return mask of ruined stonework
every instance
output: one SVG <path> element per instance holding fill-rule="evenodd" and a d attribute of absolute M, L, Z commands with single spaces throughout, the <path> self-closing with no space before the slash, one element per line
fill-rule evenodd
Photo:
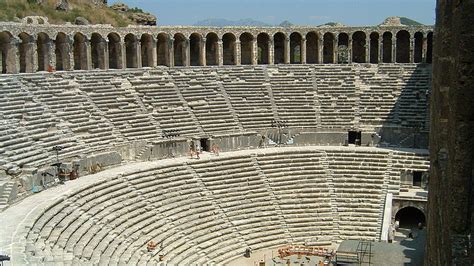
<path fill-rule="evenodd" d="M 474 11 L 474 1 L 455 1 L 439 0 L 437 6 L 437 22 L 435 30 L 436 39 L 434 44 L 433 81 L 433 91 L 431 103 L 431 132 L 430 137 L 431 177 L 429 187 L 427 255 L 424 265 L 474 265 L 473 241 L 472 234 L 474 227 L 474 184 L 474 91 L 472 87 L 474 83 L 474 74 L 473 70 L 474 58 L 474 26 L 472 22 L 472 15 Z"/>

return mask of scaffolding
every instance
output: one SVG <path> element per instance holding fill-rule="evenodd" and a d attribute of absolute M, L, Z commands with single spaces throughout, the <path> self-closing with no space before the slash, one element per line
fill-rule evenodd
<path fill-rule="evenodd" d="M 367 241 L 359 241 L 355 252 L 348 252 L 344 251 L 342 252 L 338 251 L 336 254 L 336 265 L 342 264 L 361 265 L 368 266 L 372 265 L 372 260 L 373 254 L 372 252 L 373 242 Z"/>

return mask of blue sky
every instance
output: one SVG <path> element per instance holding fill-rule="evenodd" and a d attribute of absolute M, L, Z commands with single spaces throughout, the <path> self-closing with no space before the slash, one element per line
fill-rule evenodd
<path fill-rule="evenodd" d="M 157 16 L 159 25 L 191 25 L 200 20 L 211 18 L 223 18 L 234 20 L 250 18 L 272 24 L 278 24 L 282 21 L 286 20 L 299 25 L 318 25 L 328 22 L 338 22 L 351 26 L 374 25 L 379 24 L 388 16 L 402 16 L 410 18 L 425 24 L 434 24 L 436 0 L 305 0 L 109 0 L 110 5 L 117 2 L 125 3 L 131 7 L 139 7 Z"/>

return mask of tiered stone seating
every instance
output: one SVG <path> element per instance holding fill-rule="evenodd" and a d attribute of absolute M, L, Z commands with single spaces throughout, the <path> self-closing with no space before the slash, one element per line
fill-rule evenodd
<path fill-rule="evenodd" d="M 338 224 L 336 225 L 337 235 L 341 239 L 371 239 L 375 240 L 380 232 L 384 197 L 383 188 L 387 165 L 387 152 L 361 151 L 347 149 L 335 150 L 327 150 L 329 167 L 332 177 L 332 181 L 334 188 L 334 192 L 333 196 L 336 200 L 338 220 Z"/>
<path fill-rule="evenodd" d="M 358 96 L 356 94 L 357 89 L 354 84 L 354 78 L 353 67 L 349 66 L 333 65 L 319 65 L 315 67 L 315 76 L 317 84 L 317 93 L 320 106 L 321 127 L 326 128 L 348 128 L 354 124 L 357 100 Z"/>
<path fill-rule="evenodd" d="M 10 120 L 9 124 L 11 129 L 10 133 L 17 132 L 20 136 L 10 135 L 5 135 L 3 139 L 7 142 L 3 144 L 5 149 L 10 151 L 13 157 L 9 159 L 23 165 L 28 162 L 33 166 L 41 165 L 55 160 L 54 153 L 51 148 L 60 144 L 64 149 L 61 153 L 60 158 L 80 154 L 83 149 L 79 143 L 77 137 L 65 126 L 60 124 L 61 121 L 51 113 L 48 106 L 42 105 L 36 97 L 32 95 L 28 87 L 24 86 L 17 78 L 5 79 L 1 82 L 0 93 L 0 101 L 3 103 L 0 106 L 0 112 L 5 120 Z M 38 156 L 38 149 L 44 155 Z M 31 160 L 26 158 L 31 156 L 35 156 Z M 22 140 L 21 136 L 25 136 Z M 9 146 L 8 150 L 5 146 Z"/>
<path fill-rule="evenodd" d="M 281 66 L 268 68 L 269 77 L 278 114 L 280 119 L 286 121 L 287 125 L 291 127 L 317 127 L 315 99 L 314 79 L 310 66 L 304 65 L 302 66 L 295 66 L 289 67 Z"/>
<path fill-rule="evenodd" d="M 389 186 L 390 192 L 394 194 L 398 194 L 400 189 L 400 177 L 403 171 L 407 170 L 425 172 L 429 171 L 430 164 L 429 161 L 429 155 L 427 152 L 423 153 L 418 153 L 398 151 L 393 153 L 392 158 L 392 164 L 390 178 Z"/>
<path fill-rule="evenodd" d="M 220 92 L 217 73 L 213 68 L 202 68 L 200 69 L 174 69 L 170 71 L 172 77 L 178 87 L 180 92 L 191 107 L 199 122 L 202 125 L 204 132 L 210 134 L 232 132 L 238 131 L 238 126 L 231 113 L 230 108 L 227 104 L 224 97 Z"/>
<path fill-rule="evenodd" d="M 133 79 L 130 79 L 133 89 L 137 91 L 147 109 L 159 123 L 162 130 L 178 130 L 182 136 L 190 135 L 190 136 L 199 134 L 199 130 L 197 125 L 197 121 L 193 119 L 191 111 L 187 105 L 179 96 L 172 79 L 169 75 L 168 71 L 157 69 L 158 70 L 151 71 L 149 76 L 145 76 Z"/>
<path fill-rule="evenodd" d="M 281 209 L 285 221 L 288 227 L 293 244 L 303 244 L 306 242 L 331 241 L 333 236 L 333 216 L 330 199 L 331 197 L 324 167 L 321 161 L 321 152 L 284 152 L 273 154 L 259 154 L 257 158 L 259 166 L 267 179 Z"/>
<path fill-rule="evenodd" d="M 248 67 L 240 66 L 242 67 L 220 68 L 217 70 L 226 93 L 227 93 L 232 106 L 237 114 L 239 120 L 245 130 L 254 130 L 263 129 L 271 127 L 271 123 L 274 119 L 271 102 L 266 83 L 264 72 L 262 67 Z"/>
<path fill-rule="evenodd" d="M 87 75 L 85 76 L 76 76 L 76 82 L 79 83 L 79 89 L 87 94 L 98 108 L 102 111 L 103 115 L 114 125 L 115 129 L 125 136 L 126 140 L 145 140 L 160 137 L 161 132 L 156 123 L 144 107 L 141 102 L 135 91 L 126 87 L 127 79 L 117 79 L 112 76 L 101 79 L 102 82 L 95 82 Z"/>
<path fill-rule="evenodd" d="M 218 200 L 218 205 L 225 212 L 226 216 L 242 236 L 246 243 L 254 249 L 259 249 L 286 244 L 287 240 L 283 229 L 285 226 L 284 222 L 279 215 L 278 207 L 272 200 L 271 194 L 263 179 L 259 176 L 256 168 L 251 158 L 243 157 L 244 158 L 217 159 L 209 162 L 195 163 L 191 165 L 196 171 L 206 188 L 211 192 L 213 197 Z"/>
<path fill-rule="evenodd" d="M 47 106 L 55 116 L 61 119 L 63 125 L 67 125 L 78 138 L 86 144 L 88 148 L 88 152 L 104 150 L 108 149 L 116 143 L 118 139 L 123 138 L 118 132 L 115 132 L 113 126 L 94 105 L 91 100 L 72 83 L 67 79 L 50 75 L 30 76 L 23 78 L 30 83 L 29 89 L 37 98 L 40 101 Z"/>

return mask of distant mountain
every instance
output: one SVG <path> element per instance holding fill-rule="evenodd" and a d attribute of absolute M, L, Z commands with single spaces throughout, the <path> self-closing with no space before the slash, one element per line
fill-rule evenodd
<path fill-rule="evenodd" d="M 403 25 L 410 26 L 416 26 L 423 25 L 423 24 L 408 18 L 404 17 L 399 17 L 393 16 L 395 17 L 390 17 L 386 18 L 382 24 L 379 25 L 384 26 L 399 26 Z"/>
<path fill-rule="evenodd" d="M 414 20 L 404 17 L 400 17 L 400 20 L 401 24 L 406 25 L 412 26 L 416 26 L 423 25 L 423 24 Z"/>
<path fill-rule="evenodd" d="M 244 19 L 236 20 L 236 21 L 218 18 L 210 18 L 212 19 L 207 19 L 199 21 L 194 24 L 194 26 L 212 26 L 216 27 L 233 26 L 270 26 L 272 25 L 263 22 L 251 19 Z"/>

